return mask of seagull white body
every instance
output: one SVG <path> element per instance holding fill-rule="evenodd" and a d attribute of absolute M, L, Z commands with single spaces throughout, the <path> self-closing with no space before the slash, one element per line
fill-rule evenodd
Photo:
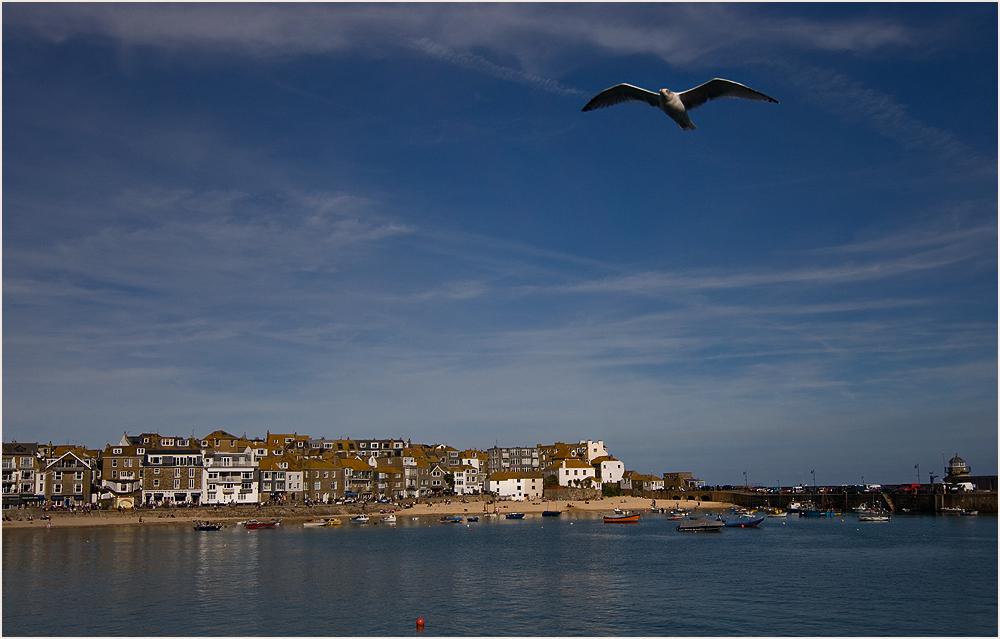
<path fill-rule="evenodd" d="M 708 101 L 724 97 L 740 98 L 777 103 L 778 101 L 739 83 L 719 78 L 715 78 L 699 86 L 677 94 L 669 89 L 662 89 L 657 93 L 628 84 L 618 84 L 599 93 L 584 106 L 583 111 L 588 111 L 630 101 L 644 102 L 663 111 L 669 116 L 684 130 L 692 130 L 696 128 L 687 113 Z"/>

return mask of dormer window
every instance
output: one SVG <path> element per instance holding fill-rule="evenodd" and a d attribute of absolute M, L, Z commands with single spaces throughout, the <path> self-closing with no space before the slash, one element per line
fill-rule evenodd
<path fill-rule="evenodd" d="M 144 455 L 144 451 L 145 452 L 143 448 L 137 448 L 136 450 L 136 454 L 139 455 Z"/>
<path fill-rule="evenodd" d="M 165 446 L 173 446 L 174 444 L 174 440 L 172 439 L 166 439 L 162 440 L 162 445 Z"/>
<path fill-rule="evenodd" d="M 122 449 L 120 448 L 114 448 L 113 450 L 113 454 L 117 455 L 121 455 L 122 453 Z"/>
<path fill-rule="evenodd" d="M 367 447 L 367 443 L 363 442 L 361 442 L 360 444 L 359 442 L 359 447 L 363 449 Z"/>
<path fill-rule="evenodd" d="M 204 447 L 208 447 L 209 444 L 207 440 L 202 440 L 201 442 L 201 446 Z"/>

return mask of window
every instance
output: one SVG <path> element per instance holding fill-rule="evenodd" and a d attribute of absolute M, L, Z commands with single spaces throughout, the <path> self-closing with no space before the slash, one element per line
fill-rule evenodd
<path fill-rule="evenodd" d="M 75 479 L 80 480 L 84 479 L 83 478 L 83 472 L 81 471 L 77 471 L 75 474 Z"/>
<path fill-rule="evenodd" d="M 60 471 L 56 471 L 54 474 L 54 479 L 57 480 L 61 480 L 62 478 L 62 472 Z"/>
<path fill-rule="evenodd" d="M 61 494 L 62 490 L 61 484 L 55 484 L 53 487 L 53 494 Z"/>
<path fill-rule="evenodd" d="M 180 487 L 180 481 L 179 479 L 175 479 L 173 483 L 173 486 L 175 490 L 179 489 Z"/>
<path fill-rule="evenodd" d="M 188 477 L 192 478 L 195 477 L 195 469 L 193 468 L 189 468 L 188 471 Z"/>
<path fill-rule="evenodd" d="M 175 478 L 180 477 L 180 468 L 175 468 L 174 471 L 174 476 Z"/>
<path fill-rule="evenodd" d="M 20 457 L 20 464 L 21 468 L 32 468 L 33 464 L 32 463 L 32 457 Z"/>
<path fill-rule="evenodd" d="M 153 486 L 154 488 L 158 488 L 159 486 L 159 481 L 158 479 L 154 479 L 153 482 Z"/>
<path fill-rule="evenodd" d="M 117 467 L 117 464 L 118 460 L 116 459 L 111 459 L 111 467 L 113 468 Z"/>
<path fill-rule="evenodd" d="M 112 478 L 115 479 L 117 478 L 117 471 L 112 471 Z"/>
<path fill-rule="evenodd" d="M 160 470 L 159 468 L 154 468 L 153 471 L 154 474 L 159 474 Z"/>
<path fill-rule="evenodd" d="M 136 453 L 137 455 L 141 455 L 140 456 L 145 454 L 145 452 L 143 448 L 137 448 Z"/>
<path fill-rule="evenodd" d="M 82 494 L 83 490 L 83 488 L 82 484 L 75 484 L 74 487 L 74 493 L 81 494 Z"/>

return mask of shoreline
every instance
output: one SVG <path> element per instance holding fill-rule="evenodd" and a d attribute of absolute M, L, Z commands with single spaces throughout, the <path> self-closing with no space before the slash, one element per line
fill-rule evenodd
<path fill-rule="evenodd" d="M 703 512 L 728 509 L 731 504 L 722 502 L 705 502 L 674 500 L 655 500 L 637 497 L 616 497 L 587 500 L 554 501 L 548 500 L 520 501 L 498 501 L 479 497 L 475 499 L 457 497 L 447 500 L 418 503 L 408 508 L 392 504 L 366 504 L 297 506 L 265 506 L 247 505 L 235 507 L 223 506 L 217 507 L 143 509 L 121 513 L 115 510 L 75 514 L 63 511 L 44 512 L 40 510 L 4 512 L 5 517 L 21 517 L 11 521 L 3 520 L 2 529 L 46 529 L 47 522 L 52 527 L 133 526 L 209 521 L 229 524 L 250 519 L 265 521 L 276 518 L 291 522 L 305 521 L 317 517 L 350 517 L 363 513 L 374 518 L 391 513 L 413 517 L 478 516 L 496 512 L 500 514 L 519 512 L 527 514 L 539 514 L 546 510 L 559 510 L 565 512 L 612 512 L 615 508 L 642 513 L 654 509 L 686 508 Z"/>

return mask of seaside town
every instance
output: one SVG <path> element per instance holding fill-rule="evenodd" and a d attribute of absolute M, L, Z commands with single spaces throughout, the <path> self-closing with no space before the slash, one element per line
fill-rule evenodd
<path fill-rule="evenodd" d="M 80 446 L 14 442 L 3 442 L 2 483 L 4 509 L 101 510 L 129 511 L 141 508 L 212 506 L 271 506 L 391 503 L 480 495 L 499 500 L 525 502 L 559 498 L 584 500 L 622 497 L 665 498 L 680 502 L 742 501 L 736 497 L 768 498 L 812 492 L 849 494 L 883 493 L 881 485 L 828 487 L 800 486 L 781 488 L 710 486 L 690 472 L 666 472 L 658 476 L 627 469 L 624 462 L 610 454 L 603 440 L 581 440 L 576 443 L 460 450 L 445 444 L 417 444 L 401 439 L 317 439 L 306 435 L 267 433 L 264 438 L 249 438 L 218 430 L 199 438 L 124 433 L 119 442 L 95 450 Z M 984 492 L 996 495 L 997 476 L 974 477 L 965 461 L 957 455 L 948 461 L 942 483 L 934 484 L 935 475 L 927 472 L 929 483 L 891 487 L 896 497 Z"/>

